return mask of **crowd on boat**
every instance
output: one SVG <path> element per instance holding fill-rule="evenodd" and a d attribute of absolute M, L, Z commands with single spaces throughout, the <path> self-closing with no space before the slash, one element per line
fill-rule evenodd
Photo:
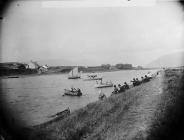
<path fill-rule="evenodd" d="M 70 90 L 66 89 L 65 88 L 65 92 L 64 95 L 75 96 L 82 96 L 82 93 L 80 88 L 75 89 L 75 88 L 72 87 Z"/>

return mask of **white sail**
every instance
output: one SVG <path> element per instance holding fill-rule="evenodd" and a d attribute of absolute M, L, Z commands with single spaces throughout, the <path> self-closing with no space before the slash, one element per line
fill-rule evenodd
<path fill-rule="evenodd" d="M 73 79 L 72 77 L 75 77 L 76 79 L 76 77 L 79 78 L 80 78 L 80 73 L 78 71 L 78 67 L 76 67 L 69 72 L 69 77 Z"/>
<path fill-rule="evenodd" d="M 73 76 L 73 69 L 69 72 L 69 76 Z"/>
<path fill-rule="evenodd" d="M 78 67 L 77 67 L 73 69 L 73 76 L 79 76 Z"/>

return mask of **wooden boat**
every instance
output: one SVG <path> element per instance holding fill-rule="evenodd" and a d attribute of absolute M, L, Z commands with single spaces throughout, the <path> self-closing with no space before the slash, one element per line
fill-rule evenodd
<path fill-rule="evenodd" d="M 78 67 L 76 67 L 70 71 L 69 74 L 68 79 L 79 79 L 80 77 L 80 73 L 78 71 Z"/>
<path fill-rule="evenodd" d="M 44 126 L 44 127 L 52 123 L 65 118 L 69 116 L 70 114 L 70 109 L 68 108 L 64 110 L 53 115 L 47 117 L 53 118 L 51 120 L 38 125 L 39 126 Z"/>
<path fill-rule="evenodd" d="M 113 84 L 110 80 L 108 83 L 108 81 L 104 83 L 103 83 L 101 79 L 101 82 L 98 83 L 98 81 L 95 86 L 96 88 L 100 88 L 113 87 Z"/>
<path fill-rule="evenodd" d="M 65 91 L 63 96 L 67 95 L 70 96 L 82 96 L 82 92 L 77 90 L 73 90 L 72 92 L 72 90 L 64 89 Z"/>
<path fill-rule="evenodd" d="M 60 112 L 58 112 L 55 114 L 50 116 L 50 117 L 59 118 L 64 118 L 64 117 L 69 115 L 70 113 L 70 109 L 68 108 Z"/>
<path fill-rule="evenodd" d="M 87 78 L 83 80 L 85 81 L 94 80 L 102 80 L 102 77 L 98 77 L 97 75 L 87 75 Z"/>
<path fill-rule="evenodd" d="M 56 118 L 63 118 L 69 115 L 70 115 L 70 109 L 68 108 L 63 111 L 56 113 Z"/>

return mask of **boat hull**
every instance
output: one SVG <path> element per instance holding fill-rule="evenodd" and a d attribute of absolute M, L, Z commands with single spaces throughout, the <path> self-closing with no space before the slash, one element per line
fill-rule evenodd
<path fill-rule="evenodd" d="M 75 76 L 73 77 L 68 77 L 68 79 L 80 79 L 80 76 Z"/>
<path fill-rule="evenodd" d="M 106 85 L 95 85 L 96 88 L 102 88 L 113 87 L 113 84 L 110 84 Z"/>
<path fill-rule="evenodd" d="M 84 79 L 84 81 L 88 81 L 95 80 L 102 80 L 102 78 L 92 78 L 94 79 L 90 78 L 92 79 Z"/>
<path fill-rule="evenodd" d="M 60 120 L 61 120 L 69 116 L 70 114 L 70 109 L 68 108 L 64 110 L 48 117 L 53 118 L 51 120 L 43 123 L 37 126 L 47 126 L 47 125 L 57 121 Z"/>
<path fill-rule="evenodd" d="M 80 94 L 79 95 L 77 91 L 73 91 L 73 92 L 69 90 L 66 90 L 65 88 L 65 92 L 63 96 L 67 95 L 68 96 L 82 96 L 82 93 Z"/>

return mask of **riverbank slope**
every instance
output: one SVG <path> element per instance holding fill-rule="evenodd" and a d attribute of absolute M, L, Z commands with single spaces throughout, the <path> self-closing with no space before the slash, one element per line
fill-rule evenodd
<path fill-rule="evenodd" d="M 81 139 L 90 140 L 98 140 L 102 139 L 111 140 L 127 139 L 125 140 L 134 139 L 159 139 L 172 138 L 176 139 L 183 138 L 182 130 L 179 126 L 183 126 L 183 115 L 182 111 L 184 103 L 184 95 L 182 94 L 184 90 L 183 86 L 184 80 L 184 71 L 180 69 L 170 69 L 163 72 L 158 76 L 149 82 L 133 88 L 128 90 L 124 93 L 112 96 L 103 101 L 99 101 L 89 104 L 85 107 L 74 112 L 68 117 L 62 120 L 57 121 L 46 125 L 42 125 L 36 126 L 27 134 L 28 139 L 47 140 L 55 139 L 72 140 L 77 140 Z M 176 133 L 172 132 L 177 129 Z"/>

